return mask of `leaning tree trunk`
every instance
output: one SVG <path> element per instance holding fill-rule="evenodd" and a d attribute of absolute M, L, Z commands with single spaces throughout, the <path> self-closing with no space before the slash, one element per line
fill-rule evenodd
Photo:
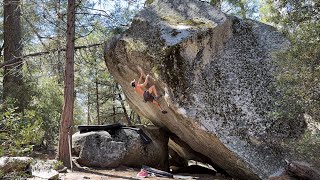
<path fill-rule="evenodd" d="M 117 85 L 115 85 L 117 89 L 119 92 L 118 94 L 119 100 L 121 104 L 125 118 L 127 121 L 128 125 L 132 125 L 132 123 L 130 119 L 126 109 L 125 106 L 124 102 L 121 96 L 120 89 L 117 83 L 115 84 Z"/>
<path fill-rule="evenodd" d="M 73 118 L 74 98 L 74 48 L 75 26 L 75 1 L 71 0 L 68 0 L 67 28 L 67 35 L 66 58 L 65 68 L 64 87 L 64 103 L 61 121 L 60 123 L 59 142 L 59 146 L 58 159 L 61 160 L 66 167 L 71 167 L 70 161 L 70 157 L 68 143 L 68 130 L 72 131 L 71 130 L 72 122 Z M 71 137 L 70 140 L 71 142 Z"/>
<path fill-rule="evenodd" d="M 21 57 L 22 47 L 21 40 L 20 9 L 20 0 L 4 0 L 4 34 L 3 32 L 4 38 L 4 61 L 12 65 L 4 65 L 3 92 L 3 98 L 7 99 L 8 97 L 16 99 L 16 104 L 14 105 L 18 107 L 18 110 L 22 111 L 23 107 L 23 103 L 22 99 L 21 92 L 19 93 L 23 84 L 22 77 L 22 61 Z"/>

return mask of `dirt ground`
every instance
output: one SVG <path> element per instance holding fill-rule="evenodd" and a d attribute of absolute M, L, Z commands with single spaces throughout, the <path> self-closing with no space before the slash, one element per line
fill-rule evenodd
<path fill-rule="evenodd" d="M 124 167 L 121 167 L 116 169 L 101 170 L 103 169 L 98 170 L 94 170 L 76 171 L 70 172 L 72 171 L 68 171 L 68 173 L 61 173 L 59 177 L 63 180 L 84 180 L 88 179 L 93 180 L 98 180 L 111 179 L 120 180 L 134 179 L 132 180 L 139 179 L 136 176 L 140 170 L 141 169 L 136 169 Z M 184 179 L 189 179 L 208 180 L 223 180 L 228 179 L 223 176 L 217 176 L 205 174 L 178 174 L 184 176 L 183 180 Z M 171 178 L 151 177 L 142 178 L 142 179 L 159 180 L 167 180 Z"/>
<path fill-rule="evenodd" d="M 155 177 L 137 178 L 136 175 L 139 173 L 140 169 L 132 168 L 123 166 L 113 169 L 94 169 L 92 168 L 84 170 L 78 170 L 70 171 L 69 169 L 67 173 L 60 173 L 59 175 L 59 179 L 64 180 L 105 180 L 105 179 L 112 180 L 126 180 L 130 179 L 137 180 L 135 179 L 158 180 L 167 180 L 171 178 L 167 178 Z M 232 180 L 232 178 L 227 177 L 223 175 L 217 174 L 218 175 L 204 174 L 176 174 L 182 176 L 179 178 L 173 178 L 176 179 L 187 179 L 210 180 Z M 38 158 L 43 160 L 54 159 L 56 153 L 52 153 L 34 152 L 33 157 Z M 39 178 L 33 177 L 35 178 L 28 178 L 28 180 L 44 180 Z M 184 178 L 181 177 L 183 176 Z"/>

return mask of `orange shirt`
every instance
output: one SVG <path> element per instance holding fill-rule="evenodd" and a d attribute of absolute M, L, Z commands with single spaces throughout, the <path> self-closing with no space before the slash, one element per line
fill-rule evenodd
<path fill-rule="evenodd" d="M 136 87 L 134 88 L 137 93 L 141 95 L 145 94 L 144 93 L 144 89 L 145 88 L 141 87 L 141 85 L 136 85 Z"/>

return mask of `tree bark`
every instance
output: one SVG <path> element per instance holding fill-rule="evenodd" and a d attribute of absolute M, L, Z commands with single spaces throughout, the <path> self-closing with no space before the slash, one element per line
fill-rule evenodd
<path fill-rule="evenodd" d="M 132 115 L 132 119 L 130 115 L 130 118 L 131 122 L 134 123 L 135 123 L 135 113 L 132 111 L 131 110 Z"/>
<path fill-rule="evenodd" d="M 142 124 L 140 116 L 137 114 L 137 116 L 138 124 Z"/>
<path fill-rule="evenodd" d="M 23 65 L 21 57 L 22 48 L 21 39 L 21 32 L 20 15 L 21 17 L 20 8 L 20 0 L 4 0 L 4 34 L 3 32 L 4 38 L 4 47 L 3 45 L 4 53 L 4 62 L 16 61 L 15 63 L 5 67 L 4 69 L 3 88 L 3 98 L 6 99 L 9 97 L 13 98 L 17 100 L 15 106 L 17 106 L 19 111 L 23 111 L 23 102 L 20 90 L 23 85 L 22 72 L 22 65 Z"/>
<path fill-rule="evenodd" d="M 75 0 L 68 0 L 67 28 L 67 35 L 66 40 L 67 38 L 66 53 L 65 73 L 64 80 L 64 102 L 61 121 L 60 124 L 59 140 L 59 144 L 58 159 L 63 162 L 64 166 L 69 167 L 71 166 L 70 161 L 69 149 L 68 142 L 68 130 L 72 131 L 71 130 L 72 123 L 73 119 L 74 97 L 74 49 L 75 27 Z M 69 133 L 72 134 L 72 132 Z M 71 142 L 71 137 L 70 140 Z"/>
<path fill-rule="evenodd" d="M 320 172 L 312 167 L 311 165 L 295 161 L 296 162 L 290 162 L 286 160 L 287 165 L 286 170 L 289 175 L 293 177 L 295 177 L 299 179 L 317 180 L 319 180 L 320 178 Z"/>
<path fill-rule="evenodd" d="M 116 107 L 115 106 L 116 94 L 117 96 L 116 92 L 116 88 L 115 87 L 111 88 L 113 89 L 113 95 L 114 93 L 113 98 L 113 122 L 116 123 L 116 116 L 115 118 L 116 112 Z"/>
<path fill-rule="evenodd" d="M 127 121 L 128 125 L 132 125 L 132 123 L 130 119 L 130 117 L 129 117 L 127 112 L 123 101 L 120 92 L 118 95 L 120 103 L 121 103 L 122 108 L 124 112 L 124 115 Z M 120 91 L 120 87 L 119 89 L 118 84 L 116 84 L 116 88 Z"/>
<path fill-rule="evenodd" d="M 90 125 L 91 114 L 90 111 L 90 88 L 88 85 L 88 89 L 87 102 L 87 125 Z"/>
<path fill-rule="evenodd" d="M 101 124 L 100 119 L 100 111 L 99 96 L 99 88 L 98 79 L 96 79 L 95 83 L 96 98 L 96 104 L 97 118 L 97 122 L 98 120 L 97 124 L 99 125 Z M 96 74 L 96 78 L 97 78 L 97 72 Z"/>

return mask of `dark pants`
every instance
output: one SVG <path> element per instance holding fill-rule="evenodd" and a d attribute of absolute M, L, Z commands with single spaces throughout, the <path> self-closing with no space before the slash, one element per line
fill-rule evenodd
<path fill-rule="evenodd" d="M 148 90 L 146 90 L 143 95 L 145 103 L 146 102 L 149 102 L 147 101 L 152 102 L 153 102 L 154 98 L 152 95 L 153 94 L 150 94 Z"/>

